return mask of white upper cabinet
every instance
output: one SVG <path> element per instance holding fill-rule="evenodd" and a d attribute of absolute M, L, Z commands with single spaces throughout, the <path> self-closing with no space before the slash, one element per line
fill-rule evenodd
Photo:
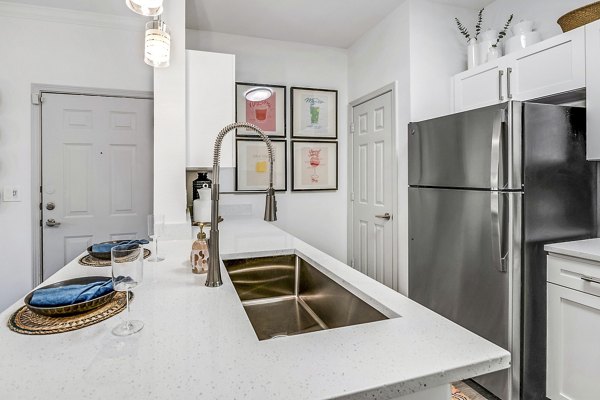
<path fill-rule="evenodd" d="M 235 55 L 198 51 L 186 50 L 186 98 L 187 162 L 187 168 L 212 168 L 214 143 L 219 131 L 227 125 L 235 122 Z M 231 131 L 223 141 L 220 166 L 225 167 L 235 167 L 234 150 L 234 140 L 235 132 Z"/>
<path fill-rule="evenodd" d="M 506 100 L 504 88 L 505 84 L 505 67 L 503 63 L 489 63 L 477 67 L 464 73 L 459 74 L 454 77 L 454 104 L 456 112 L 492 105 Z"/>
<path fill-rule="evenodd" d="M 509 90 L 509 96 L 512 94 L 514 100 L 529 100 L 580 89 L 586 87 L 585 76 L 585 32 L 583 27 L 575 30 L 559 35 L 527 48 L 522 52 L 517 52 L 508 56 L 514 56 L 509 62 L 513 69 L 507 76 L 507 83 Z"/>
<path fill-rule="evenodd" d="M 464 72 L 454 76 L 455 112 L 463 111 L 510 100 L 518 100 L 522 101 L 536 99 L 586 87 L 585 72 L 585 32 L 583 27 L 575 30 L 559 35 L 522 50 Z"/>
<path fill-rule="evenodd" d="M 596 161 L 600 160 L 600 20 L 585 26 L 586 44 L 586 96 L 587 118 L 587 159 Z"/>

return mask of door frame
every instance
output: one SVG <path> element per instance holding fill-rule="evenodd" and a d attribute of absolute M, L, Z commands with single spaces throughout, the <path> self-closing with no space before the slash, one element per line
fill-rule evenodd
<path fill-rule="evenodd" d="M 43 242 L 42 209 L 42 195 L 41 191 L 42 179 L 42 114 L 41 109 L 42 95 L 46 93 L 51 94 L 79 95 L 124 98 L 147 99 L 154 100 L 154 93 L 150 91 L 144 91 L 80 87 L 45 84 L 31 84 L 31 208 L 32 248 L 32 288 L 38 286 L 43 280 L 43 253 L 42 248 Z"/>
<path fill-rule="evenodd" d="M 353 252 L 353 241 L 354 237 L 353 226 L 354 213 L 353 212 L 353 168 L 354 164 L 353 155 L 353 151 L 354 133 L 352 127 L 354 116 L 353 108 L 382 95 L 388 93 L 392 93 L 392 102 L 391 107 L 393 111 L 391 115 L 392 132 L 391 145 L 393 149 L 392 153 L 393 157 L 392 164 L 392 232 L 392 262 L 393 268 L 392 275 L 393 289 L 398 291 L 400 287 L 399 279 L 398 250 L 399 246 L 398 225 L 398 218 L 399 214 L 398 203 L 398 163 L 399 153 L 397 136 L 399 131 L 398 126 L 397 106 L 398 102 L 398 82 L 395 81 L 376 90 L 358 98 L 350 102 L 348 106 L 348 175 L 347 212 L 347 259 L 349 264 L 354 268 Z"/>

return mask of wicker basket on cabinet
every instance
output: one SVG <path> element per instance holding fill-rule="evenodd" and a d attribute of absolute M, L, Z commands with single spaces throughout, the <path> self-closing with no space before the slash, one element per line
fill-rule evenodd
<path fill-rule="evenodd" d="M 576 9 L 560 17 L 557 22 L 560 25 L 563 32 L 567 32 L 597 20 L 600 19 L 600 1 L 598 1 Z"/>

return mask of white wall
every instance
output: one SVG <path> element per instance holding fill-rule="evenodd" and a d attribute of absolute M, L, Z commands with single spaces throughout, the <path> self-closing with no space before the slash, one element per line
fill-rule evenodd
<path fill-rule="evenodd" d="M 314 246 L 343 261 L 347 258 L 346 228 L 347 192 L 347 106 L 348 102 L 347 79 L 347 52 L 343 49 L 264 39 L 202 31 L 187 30 L 187 49 L 236 54 L 236 80 L 246 82 L 278 84 L 288 86 L 287 111 L 288 155 L 288 193 L 277 193 L 278 205 L 278 219 L 276 225 Z M 338 89 L 338 124 L 339 162 L 338 190 L 331 192 L 311 192 L 305 193 L 291 192 L 290 143 L 289 86 L 298 86 L 333 89 Z M 221 205 L 234 204 L 252 204 L 254 215 L 262 217 L 264 208 L 264 195 L 237 194 L 221 196 Z"/>
<path fill-rule="evenodd" d="M 451 77 L 467 68 L 466 53 L 466 43 L 457 30 L 454 18 L 459 18 L 466 26 L 475 27 L 475 11 L 470 9 L 431 2 L 427 0 L 410 0 L 410 83 L 411 121 L 418 121 L 446 115 L 452 113 L 452 90 Z"/>
<path fill-rule="evenodd" d="M 588 4 L 592 2 L 592 0 L 496 0 L 485 8 L 485 18 L 484 29 L 490 28 L 499 29 L 503 26 L 510 14 L 514 14 L 514 24 L 525 19 L 534 21 L 536 29 L 541 33 L 543 40 L 559 34 L 563 31 L 556 22 L 559 17 L 572 10 Z"/>
<path fill-rule="evenodd" d="M 154 213 L 165 217 L 166 238 L 188 239 L 190 235 L 190 224 L 186 219 L 186 150 L 186 72 L 185 53 L 186 45 L 185 18 L 186 14 L 185 0 L 171 0 L 163 13 L 163 17 L 170 28 L 171 43 L 170 58 L 170 66 L 166 68 L 156 68 L 154 74 L 154 87 L 155 91 L 154 112 Z"/>
<path fill-rule="evenodd" d="M 398 210 L 394 213 L 398 226 L 398 256 L 399 281 L 398 288 L 403 293 L 407 293 L 408 242 L 407 185 L 407 125 L 410 120 L 410 36 L 409 32 L 410 10 L 410 2 L 406 1 L 379 24 L 368 32 L 350 47 L 348 54 L 348 87 L 350 102 L 393 82 L 398 82 L 398 91 L 396 101 L 396 115 L 397 127 L 396 150 L 398 161 Z"/>
<path fill-rule="evenodd" d="M 451 76 L 466 69 L 466 50 L 454 25 L 454 17 L 458 17 L 466 23 L 474 22 L 475 10 L 435 3 L 428 0 L 406 0 L 393 12 L 350 47 L 348 54 L 349 100 L 354 100 L 394 81 L 398 81 L 397 121 L 398 191 L 398 209 L 396 213 L 398 224 L 398 262 L 399 290 L 406 294 L 408 290 L 408 223 L 407 126 L 408 122 L 430 118 L 450 113 L 452 105 Z"/>
<path fill-rule="evenodd" d="M 111 89 L 152 90 L 152 69 L 143 64 L 143 19 L 139 19 L 141 30 L 128 23 L 114 23 L 121 18 L 98 18 L 94 15 L 0 3 L 0 34 L 4 39 L 0 41 L 0 53 L 2 57 L 0 64 L 0 187 L 18 184 L 21 188 L 23 201 L 16 203 L 0 202 L 0 311 L 31 289 L 32 282 L 31 159 L 31 83 Z M 70 23 L 58 22 L 69 19 Z"/>

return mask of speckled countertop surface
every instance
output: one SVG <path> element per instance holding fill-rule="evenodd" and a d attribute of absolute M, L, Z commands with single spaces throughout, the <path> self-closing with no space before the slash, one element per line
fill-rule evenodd
<path fill-rule="evenodd" d="M 552 253 L 575 257 L 595 261 L 600 262 L 600 238 L 594 238 L 583 240 L 551 244 L 544 245 L 545 251 Z"/>
<path fill-rule="evenodd" d="M 390 310 L 401 317 L 378 322 L 264 341 L 258 340 L 227 274 L 222 267 L 224 285 L 219 288 L 204 287 L 205 276 L 192 275 L 187 263 L 192 240 L 163 242 L 161 246 L 167 261 L 160 263 L 145 263 L 144 283 L 134 290 L 136 297 L 132 304 L 132 317 L 143 320 L 146 326 L 139 334 L 126 338 L 117 338 L 110 333 L 120 316 L 74 332 L 39 337 L 15 334 L 6 327 L 7 318 L 22 304 L 22 299 L 0 314 L 0 399 L 184 399 L 315 399 L 338 398 L 363 399 L 369 398 L 388 399 L 509 367 L 509 353 L 443 318 L 268 223 L 247 219 L 226 221 L 221 224 L 221 252 L 224 258 L 241 258 L 248 255 L 264 255 L 296 253 L 313 262 L 317 268 L 376 308 Z M 74 260 L 49 279 L 47 283 L 84 275 L 110 275 L 110 268 L 83 267 Z"/>

